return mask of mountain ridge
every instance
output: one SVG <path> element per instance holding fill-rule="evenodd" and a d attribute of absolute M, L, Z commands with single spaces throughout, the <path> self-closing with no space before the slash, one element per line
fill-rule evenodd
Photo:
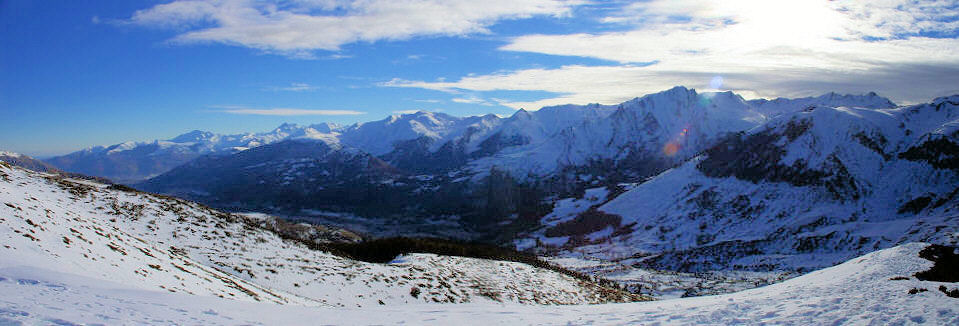
<path fill-rule="evenodd" d="M 221 135 L 205 131 L 195 130 L 164 140 L 145 142 L 128 142 L 106 146 L 96 146 L 45 160 L 63 170 L 104 177 L 123 183 L 135 183 L 163 173 L 202 155 L 227 155 L 251 148 L 288 139 L 304 138 L 323 139 L 328 143 L 357 148 L 377 156 L 385 155 L 397 150 L 395 145 L 424 137 L 428 139 L 428 152 L 433 153 L 445 147 L 459 146 L 466 156 L 483 150 L 480 156 L 487 156 L 503 148 L 542 143 L 562 130 L 576 126 L 583 122 L 603 119 L 616 109 L 617 105 L 586 104 L 545 107 L 531 113 L 523 109 L 504 119 L 490 114 L 481 116 L 455 117 L 443 113 L 422 111 L 410 114 L 393 115 L 384 119 L 345 126 L 328 123 L 320 123 L 303 126 L 286 123 L 268 132 Z M 843 100 L 881 106 L 895 105 L 888 100 L 870 92 L 860 96 L 828 94 L 814 98 L 742 101 L 748 105 L 770 107 L 775 104 L 776 112 L 785 112 L 810 103 L 832 103 Z M 500 145 L 488 142 L 485 148 L 482 144 L 492 136 L 512 139 Z M 534 126 L 516 125 L 521 117 L 537 120 Z M 659 94 L 689 92 L 687 88 L 679 86 Z M 481 164 L 475 170 L 486 169 L 486 165 Z M 864 100 L 856 98 L 873 98 L 872 102 Z M 552 161 L 547 167 L 556 167 Z M 574 163 L 583 163 L 577 158 Z"/>

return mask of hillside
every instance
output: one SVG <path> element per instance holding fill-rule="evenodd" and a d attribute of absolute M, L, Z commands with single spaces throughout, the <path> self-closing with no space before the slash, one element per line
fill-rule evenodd
<path fill-rule="evenodd" d="M 0 243 L 0 260 L 5 267 L 26 266 L 66 272 L 88 278 L 113 282 L 126 288 L 227 298 L 240 301 L 306 305 L 348 307 L 420 303 L 503 302 L 550 304 L 576 304 L 627 301 L 636 297 L 555 272 L 517 263 L 423 254 L 411 254 L 388 264 L 364 263 L 309 249 L 298 241 L 285 240 L 273 232 L 260 228 L 262 220 L 219 212 L 197 204 L 173 198 L 131 191 L 121 186 L 111 186 L 28 171 L 0 162 Z"/>

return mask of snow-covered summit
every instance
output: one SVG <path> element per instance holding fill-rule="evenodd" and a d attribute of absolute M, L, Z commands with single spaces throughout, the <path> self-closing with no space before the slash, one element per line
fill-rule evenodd
<path fill-rule="evenodd" d="M 199 142 L 208 140 L 215 136 L 212 132 L 198 130 L 194 130 L 189 132 L 182 134 L 169 140 L 171 142 L 178 143 L 182 143 Z"/>

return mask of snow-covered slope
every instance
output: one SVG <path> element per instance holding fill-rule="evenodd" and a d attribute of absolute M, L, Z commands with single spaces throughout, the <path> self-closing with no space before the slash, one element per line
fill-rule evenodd
<path fill-rule="evenodd" d="M 272 232 L 256 227 L 260 223 L 239 215 L 221 213 L 200 205 L 177 199 L 124 190 L 123 186 L 110 186 L 31 172 L 0 162 L 0 266 L 25 266 L 62 271 L 89 278 L 112 281 L 129 288 L 221 297 L 244 301 L 262 301 L 275 303 L 332 306 L 360 306 L 444 302 L 505 302 L 559 304 L 609 302 L 633 298 L 625 293 L 610 290 L 555 272 L 518 263 L 418 254 L 410 255 L 391 264 L 364 263 L 309 249 L 298 243 L 282 239 Z"/>
<path fill-rule="evenodd" d="M 815 272 L 778 284 L 731 294 L 640 303 L 575 306 L 532 306 L 488 304 L 381 306 L 331 308 L 251 303 L 173 293 L 163 293 L 133 289 L 125 285 L 76 276 L 66 271 L 32 266 L 12 267 L 8 264 L 0 264 L 0 292 L 18 294 L 0 297 L 0 323 L 104 324 L 202 324 L 206 325 L 265 324 L 337 324 L 494 325 L 529 325 L 716 324 L 918 324 L 951 325 L 959 324 L 959 298 L 949 298 L 938 289 L 956 290 L 957 284 L 918 280 L 913 274 L 929 269 L 933 263 L 918 256 L 925 244 L 911 243 L 865 255 L 840 265 Z"/>
<path fill-rule="evenodd" d="M 694 271 L 733 268 L 762 270 L 775 269 L 805 269 L 825 267 L 873 250 L 911 241 L 923 241 L 955 244 L 959 239 L 959 165 L 956 156 L 959 140 L 959 96 L 935 99 L 927 104 L 890 109 L 815 107 L 781 116 L 744 134 L 730 137 L 685 164 L 665 172 L 600 206 L 594 215 L 605 216 L 608 223 L 597 228 L 586 228 L 575 248 L 609 259 L 632 257 L 627 261 L 657 268 Z M 547 237 L 540 242 L 557 242 Z"/>

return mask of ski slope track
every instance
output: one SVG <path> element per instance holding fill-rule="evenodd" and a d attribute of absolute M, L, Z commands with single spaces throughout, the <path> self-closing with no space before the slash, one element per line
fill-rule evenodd
<path fill-rule="evenodd" d="M 275 233 L 258 227 L 262 221 L 238 215 L 222 213 L 191 202 L 127 190 L 120 187 L 38 173 L 0 163 L 0 265 L 5 267 L 28 266 L 113 282 L 126 288 L 232 299 L 238 301 L 337 307 L 358 307 L 423 303 L 503 302 L 534 304 L 578 304 L 632 301 L 635 297 L 555 272 L 517 263 L 413 253 L 389 264 L 364 263 L 309 249 L 297 242 L 282 239 Z"/>

